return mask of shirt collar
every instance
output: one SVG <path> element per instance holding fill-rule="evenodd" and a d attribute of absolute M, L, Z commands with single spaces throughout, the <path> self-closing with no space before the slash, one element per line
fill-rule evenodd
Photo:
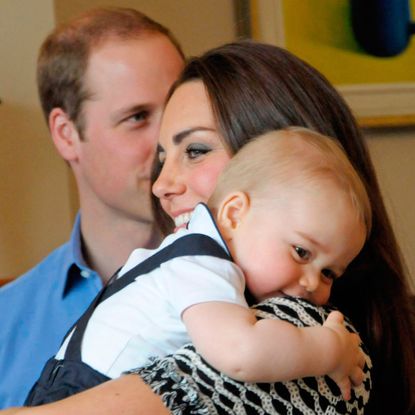
<path fill-rule="evenodd" d="M 72 257 L 72 261 L 81 269 L 88 269 L 87 265 L 82 252 L 82 247 L 81 222 L 81 217 L 80 212 L 78 212 L 71 235 L 70 242 Z"/>
<path fill-rule="evenodd" d="M 62 297 L 65 297 L 74 285 L 78 282 L 80 278 L 87 277 L 95 272 L 87 266 L 82 250 L 81 218 L 80 212 L 78 212 L 76 216 L 70 239 L 68 242 L 68 248 L 66 254 L 65 262 L 63 266 L 63 270 L 66 270 L 66 278 L 62 280 Z"/>
<path fill-rule="evenodd" d="M 234 261 L 228 247 L 221 234 L 219 230 L 215 220 L 212 214 L 207 205 L 203 203 L 199 203 L 194 210 L 190 221 L 188 225 L 188 229 L 192 232 L 197 233 L 201 233 L 207 235 L 211 237 L 223 247 L 230 256 L 232 261 Z M 247 287 L 246 287 L 244 295 L 249 305 L 253 305 L 257 302 L 249 291 Z"/>
<path fill-rule="evenodd" d="M 219 230 L 215 220 L 210 210 L 207 205 L 203 203 L 199 203 L 194 210 L 190 221 L 187 226 L 188 230 L 194 233 L 198 233 L 207 235 L 214 239 L 231 257 L 230 251 Z"/>

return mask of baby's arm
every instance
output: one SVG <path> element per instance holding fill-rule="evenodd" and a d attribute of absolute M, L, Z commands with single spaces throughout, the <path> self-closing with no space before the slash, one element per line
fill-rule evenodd
<path fill-rule="evenodd" d="M 248 382 L 275 382 L 310 376 L 329 375 L 339 386 L 346 400 L 350 397 L 350 383 L 360 384 L 363 376 L 362 368 L 364 363 L 363 354 L 359 347 L 359 337 L 347 331 L 343 324 L 342 315 L 337 312 L 331 313 L 324 326 L 300 328 L 284 321 L 267 319 L 257 320 L 251 310 L 238 305 L 222 302 L 207 302 L 193 305 L 183 312 L 183 320 L 196 348 L 209 363 L 220 371 L 235 379 Z"/>

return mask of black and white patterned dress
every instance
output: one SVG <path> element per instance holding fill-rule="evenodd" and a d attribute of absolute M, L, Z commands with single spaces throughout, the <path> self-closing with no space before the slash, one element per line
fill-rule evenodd
<path fill-rule="evenodd" d="M 365 406 L 368 402 L 371 385 L 370 371 L 372 366 L 369 357 L 366 353 L 366 363 L 364 369 L 364 382 L 359 387 L 353 388 L 351 399 L 347 402 L 343 400 L 337 385 L 329 377 L 304 378 L 292 381 L 271 384 L 267 383 L 256 384 L 236 381 L 220 373 L 207 364 L 195 350 L 191 344 L 182 348 L 173 355 L 155 359 L 153 363 L 143 368 L 139 368 L 130 372 L 140 375 L 156 394 L 160 395 L 166 407 L 175 415 L 208 415 L 215 414 L 256 415 L 281 414 L 285 415 L 322 414 L 326 415 L 343 414 L 363 414 Z M 317 307 L 306 301 L 298 298 L 280 297 L 267 300 L 254 307 L 258 318 L 276 318 L 290 322 L 298 327 L 321 325 L 333 307 Z M 349 322 L 345 322 L 349 331 L 356 332 Z"/>

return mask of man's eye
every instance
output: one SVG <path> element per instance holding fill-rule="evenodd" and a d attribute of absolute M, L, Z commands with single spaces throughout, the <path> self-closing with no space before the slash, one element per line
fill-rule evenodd
<path fill-rule="evenodd" d="M 212 150 L 208 147 L 203 145 L 193 145 L 186 148 L 186 153 L 189 159 L 195 159 L 206 154 Z"/>
<path fill-rule="evenodd" d="M 310 251 L 307 250 L 299 246 L 294 246 L 294 249 L 299 259 L 300 258 L 302 260 L 306 260 L 310 259 L 311 255 Z"/>
<path fill-rule="evenodd" d="M 137 122 L 141 122 L 146 120 L 149 116 L 149 112 L 144 110 L 134 114 L 127 118 L 127 121 Z"/>

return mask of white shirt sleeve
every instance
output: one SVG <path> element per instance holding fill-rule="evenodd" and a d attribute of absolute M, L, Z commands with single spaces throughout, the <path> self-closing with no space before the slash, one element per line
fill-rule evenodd
<path fill-rule="evenodd" d="M 244 296 L 245 282 L 243 274 L 239 267 L 230 261 L 209 256 L 185 256 L 167 262 L 161 265 L 165 293 L 178 315 L 181 315 L 185 309 L 192 305 L 199 303 L 213 301 L 222 301 L 248 307 Z"/>

